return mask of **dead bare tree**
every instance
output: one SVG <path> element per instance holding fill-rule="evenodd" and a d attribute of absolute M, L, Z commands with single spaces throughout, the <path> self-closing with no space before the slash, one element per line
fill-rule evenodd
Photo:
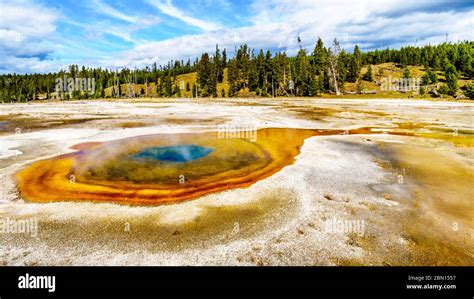
<path fill-rule="evenodd" d="M 333 42 L 333 46 L 329 49 L 328 54 L 329 66 L 328 64 L 329 70 L 330 80 L 336 95 L 340 95 L 338 80 L 339 76 L 338 67 L 338 58 L 340 51 L 340 47 L 339 43 L 336 38 L 335 38 Z"/>

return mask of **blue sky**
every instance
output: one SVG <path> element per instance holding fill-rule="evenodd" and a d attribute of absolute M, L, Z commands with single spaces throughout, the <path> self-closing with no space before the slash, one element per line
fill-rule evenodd
<path fill-rule="evenodd" d="M 194 59 L 203 52 L 213 52 L 216 42 L 232 55 L 234 48 L 242 43 L 248 43 L 251 47 L 269 49 L 273 51 L 286 51 L 292 56 L 298 49 L 297 36 L 301 37 L 303 47 L 311 51 L 319 35 L 328 45 L 334 37 L 339 39 L 343 48 L 350 50 L 358 43 L 364 50 L 389 47 L 398 48 L 403 45 L 413 45 L 434 44 L 446 41 L 473 40 L 474 5 L 472 1 L 457 0 L 453 1 L 435 0 L 426 1 L 382 0 L 377 1 L 359 0 L 203 0 L 188 1 L 182 0 L 66 0 L 62 1 L 44 0 L 0 0 L 0 73 L 28 73 L 57 71 L 72 63 L 91 67 L 118 68 L 140 68 L 154 63 L 163 64 L 172 59 Z"/>

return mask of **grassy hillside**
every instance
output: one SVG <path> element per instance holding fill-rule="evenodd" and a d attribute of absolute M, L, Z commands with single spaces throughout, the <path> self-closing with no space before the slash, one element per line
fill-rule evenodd
<path fill-rule="evenodd" d="M 174 84 L 178 85 L 180 89 L 181 97 L 190 98 L 193 96 L 192 90 L 192 86 L 196 84 L 197 76 L 196 72 L 179 75 L 174 79 Z M 148 84 L 147 92 L 145 92 L 145 84 L 121 84 L 121 94 L 130 96 L 131 93 L 128 89 L 131 87 L 135 93 L 135 96 L 138 97 L 143 90 L 143 96 L 153 97 L 157 96 L 156 89 L 156 85 L 160 82 L 154 83 L 154 82 Z M 228 94 L 229 86 L 227 82 L 228 74 L 225 68 L 223 76 L 223 82 L 217 84 L 218 93 L 220 96 L 223 89 L 226 96 Z M 112 97 L 112 87 L 110 87 L 105 89 L 105 97 Z M 186 86 L 190 87 L 189 92 L 186 87 Z"/>
<path fill-rule="evenodd" d="M 382 90 L 382 84 L 383 80 L 390 80 L 394 81 L 403 78 L 403 68 L 393 63 L 382 63 L 384 64 L 372 65 L 372 73 L 373 81 L 360 80 L 360 87 L 358 88 L 357 83 L 352 83 L 346 82 L 344 85 L 344 92 L 352 96 L 361 97 L 381 97 L 385 98 L 396 97 L 423 97 L 413 92 L 403 92 Z M 131 87 L 135 93 L 135 97 L 144 96 L 153 97 L 157 97 L 156 88 L 156 83 L 153 82 L 148 84 L 147 91 L 144 84 L 131 84 L 130 86 L 126 84 L 121 84 L 121 94 L 131 98 L 130 87 Z M 192 86 L 196 84 L 197 76 L 196 72 L 179 75 L 174 78 L 174 83 L 180 87 L 181 97 L 188 98 L 193 97 Z M 222 95 L 222 89 L 227 97 L 229 89 L 227 68 L 225 69 L 223 82 L 217 85 L 218 96 Z M 425 70 L 423 66 L 408 66 L 413 78 L 421 78 L 425 74 Z M 430 86 L 431 89 L 436 88 L 445 82 L 444 72 L 436 71 L 439 81 L 436 85 Z M 247 90 L 241 90 L 238 97 L 244 97 L 255 96 L 255 93 Z M 461 79 L 457 82 L 460 88 L 473 80 Z M 105 97 L 112 97 L 112 87 L 105 89 Z M 367 71 L 368 67 L 366 66 L 361 69 L 361 78 Z M 335 95 L 327 94 L 322 95 L 331 97 Z M 430 97 L 427 93 L 424 97 Z M 189 91 L 185 86 L 189 86 Z"/>

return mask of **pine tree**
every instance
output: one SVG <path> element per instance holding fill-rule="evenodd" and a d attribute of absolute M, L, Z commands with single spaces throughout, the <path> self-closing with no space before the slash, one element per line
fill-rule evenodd
<path fill-rule="evenodd" d="M 229 96 L 231 97 L 235 96 L 239 92 L 240 88 L 238 81 L 238 75 L 237 64 L 234 58 L 228 61 L 228 76 L 229 92 Z"/>
<path fill-rule="evenodd" d="M 259 52 L 259 53 L 256 58 L 256 68 L 258 75 L 257 73 L 258 88 L 263 89 L 265 84 L 266 78 L 265 79 L 266 73 L 266 61 L 263 52 L 262 48 Z"/>
<path fill-rule="evenodd" d="M 193 83 L 192 88 L 192 97 L 195 98 L 196 98 L 198 94 L 197 95 L 197 91 L 196 84 Z"/>
<path fill-rule="evenodd" d="M 328 50 L 324 46 L 323 41 L 319 37 L 313 53 L 314 74 L 318 77 L 318 85 L 322 93 L 324 91 L 329 90 L 328 60 Z"/>
<path fill-rule="evenodd" d="M 271 84 L 273 77 L 273 71 L 272 56 L 270 51 L 268 49 L 265 56 L 264 76 L 264 84 L 263 86 L 265 93 L 268 93 L 270 88 L 272 88 Z"/>
<path fill-rule="evenodd" d="M 367 72 L 365 74 L 363 79 L 367 81 L 371 82 L 373 81 L 372 70 L 372 66 L 370 65 L 368 65 Z"/>
<path fill-rule="evenodd" d="M 167 74 L 169 75 L 165 75 L 164 86 L 164 96 L 169 97 L 171 97 L 173 94 L 173 88 L 172 83 L 171 74 Z"/>
<path fill-rule="evenodd" d="M 338 74 L 339 74 L 338 79 L 338 84 L 340 91 L 344 91 L 344 83 L 346 82 L 349 75 L 349 71 L 352 61 L 352 55 L 348 54 L 345 50 L 341 50 L 338 56 L 337 60 Z"/>
<path fill-rule="evenodd" d="M 431 83 L 431 79 L 428 73 L 429 72 L 425 73 L 422 77 L 422 84 L 425 85 L 425 86 L 430 84 Z"/>
<path fill-rule="evenodd" d="M 222 82 L 223 78 L 223 69 L 224 69 L 220 52 L 218 45 L 216 45 L 216 50 L 214 58 L 214 66 L 217 78 L 217 82 Z"/>
<path fill-rule="evenodd" d="M 306 55 L 306 50 L 302 49 L 298 53 L 295 62 L 295 70 L 294 77 L 296 94 L 299 96 L 305 96 L 309 94 L 309 87 L 311 79 L 310 72 L 310 66 L 309 61 Z"/>
<path fill-rule="evenodd" d="M 224 70 L 227 66 L 227 56 L 226 49 L 224 49 L 222 55 L 222 67 Z"/>
<path fill-rule="evenodd" d="M 359 77 L 361 67 L 362 59 L 362 55 L 360 50 L 358 46 L 356 45 L 354 49 L 354 53 L 353 54 L 350 58 L 350 62 L 348 68 L 348 74 L 347 81 L 350 82 L 356 82 Z"/>
<path fill-rule="evenodd" d="M 319 75 L 323 74 L 326 70 L 327 66 L 327 51 L 320 37 L 318 40 L 313 53 L 314 60 L 313 58 L 314 63 L 315 73 Z"/>
<path fill-rule="evenodd" d="M 405 50 L 403 48 L 400 53 L 400 65 L 405 66 L 408 64 L 408 58 Z"/>
<path fill-rule="evenodd" d="M 467 97 L 472 100 L 474 100 L 474 85 L 473 83 L 469 83 L 467 84 L 466 84 L 465 88 L 465 92 L 464 92 L 466 96 Z"/>
<path fill-rule="evenodd" d="M 181 97 L 181 91 L 178 85 L 176 84 L 173 89 L 173 96 L 180 97 Z"/>
<path fill-rule="evenodd" d="M 456 69 L 453 64 L 448 64 L 445 73 L 446 80 L 448 88 L 448 94 L 454 96 L 458 90 L 458 86 L 457 82 L 458 78 L 458 73 Z"/>
<path fill-rule="evenodd" d="M 410 79 L 412 78 L 412 74 L 410 69 L 407 67 L 405 67 L 403 73 L 403 78 L 406 79 Z"/>
<path fill-rule="evenodd" d="M 211 73 L 209 81 L 209 85 L 207 87 L 208 92 L 210 96 L 215 97 L 217 97 L 217 92 L 218 74 L 217 65 L 216 63 L 212 63 L 211 66 Z"/>
<path fill-rule="evenodd" d="M 197 67 L 197 83 L 200 90 L 200 94 L 204 97 L 211 95 L 212 91 L 211 84 L 216 81 L 210 77 L 215 77 L 208 53 L 204 53 L 201 58 Z"/>
<path fill-rule="evenodd" d="M 436 73 L 431 70 L 431 68 L 427 67 L 426 68 L 426 72 L 422 77 L 422 83 L 423 85 L 427 85 L 431 84 L 436 83 L 438 82 L 438 78 Z"/>

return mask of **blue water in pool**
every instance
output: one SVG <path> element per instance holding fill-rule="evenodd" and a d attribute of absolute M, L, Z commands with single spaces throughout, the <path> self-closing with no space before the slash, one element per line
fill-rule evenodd
<path fill-rule="evenodd" d="M 176 146 L 156 147 L 149 147 L 144 149 L 138 153 L 131 156 L 132 158 L 145 159 L 151 159 L 160 161 L 171 162 L 187 162 L 195 160 L 206 156 L 212 152 L 212 149 L 199 146 L 195 145 L 180 145 Z"/>

